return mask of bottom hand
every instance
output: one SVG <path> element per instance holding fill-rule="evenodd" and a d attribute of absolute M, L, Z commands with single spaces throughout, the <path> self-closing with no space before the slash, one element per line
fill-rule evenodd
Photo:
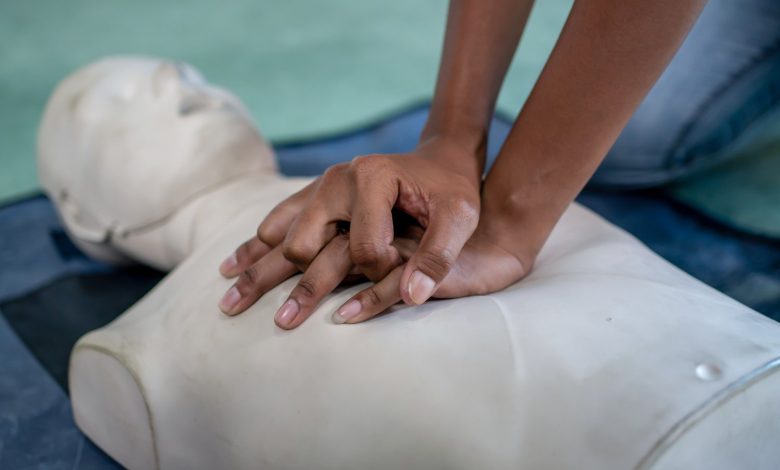
<path fill-rule="evenodd" d="M 449 273 L 436 291 L 435 298 L 455 298 L 473 295 L 480 295 L 498 291 L 520 280 L 529 272 L 530 268 L 504 249 L 479 226 L 472 236 L 467 242 Z M 378 315 L 402 300 L 401 292 L 398 288 L 405 265 L 397 267 L 384 279 L 358 293 L 339 308 L 333 315 L 333 322 L 338 323 L 359 323 Z M 418 226 L 410 226 L 405 234 L 395 240 L 394 244 L 398 249 L 403 259 L 408 259 L 416 250 L 423 230 Z M 415 279 L 410 279 L 410 285 L 401 287 L 410 290 Z"/>
<path fill-rule="evenodd" d="M 482 223 L 467 242 L 449 273 L 436 291 L 435 298 L 452 298 L 484 294 L 501 290 L 524 277 L 530 268 L 505 249 L 488 234 Z M 349 234 L 340 234 L 331 240 L 311 263 L 274 317 L 276 324 L 283 329 L 295 329 L 312 314 L 320 302 L 338 286 L 345 282 L 354 282 L 364 278 L 357 276 L 349 255 Z M 239 277 L 234 286 L 227 292 L 220 306 L 226 314 L 240 313 L 265 293 L 297 272 L 296 266 L 284 258 L 280 246 L 272 249 L 254 237 L 237 250 L 235 263 L 241 266 L 250 266 Z M 399 287 L 405 264 L 399 264 L 383 279 L 355 295 L 332 314 L 334 323 L 358 323 L 376 316 L 402 300 L 402 289 L 406 289 L 407 296 L 414 297 L 415 278 L 410 279 L 409 285 Z M 396 237 L 393 243 L 404 262 L 416 251 L 425 230 L 410 219 L 397 225 Z"/>

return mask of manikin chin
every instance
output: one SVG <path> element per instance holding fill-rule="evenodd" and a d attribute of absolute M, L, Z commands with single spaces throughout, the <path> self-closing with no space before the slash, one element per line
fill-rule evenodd
<path fill-rule="evenodd" d="M 771 468 L 780 460 L 780 373 L 780 325 L 713 290 L 668 264 L 627 234 L 576 204 L 568 209 L 540 254 L 535 270 L 527 279 L 499 293 L 401 308 L 361 325 L 335 325 L 329 314 L 363 286 L 337 290 L 298 330 L 278 330 L 271 317 L 296 281 L 292 278 L 267 294 L 244 314 L 229 319 L 218 311 L 217 302 L 230 283 L 218 275 L 218 262 L 252 234 L 269 209 L 309 181 L 278 176 L 272 151 L 259 134 L 241 103 L 226 91 L 208 84 L 192 66 L 150 58 L 116 57 L 90 64 L 65 79 L 50 98 L 39 133 L 39 178 L 74 241 L 90 255 L 112 263 L 138 262 L 173 271 L 150 293 L 112 323 L 79 339 L 71 358 L 70 387 L 76 423 L 98 445 L 129 468 L 400 469 L 547 468 Z"/>

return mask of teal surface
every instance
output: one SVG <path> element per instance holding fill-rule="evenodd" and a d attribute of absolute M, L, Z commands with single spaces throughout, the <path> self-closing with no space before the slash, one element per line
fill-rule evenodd
<path fill-rule="evenodd" d="M 113 54 L 144 54 L 174 58 L 194 64 L 212 81 L 233 91 L 245 101 L 265 135 L 276 142 L 321 136 L 349 130 L 431 97 L 445 23 L 447 0 L 285 0 L 247 0 L 168 2 L 149 0 L 122 1 L 80 0 L 4 0 L 0 7 L 0 199 L 36 188 L 34 153 L 35 131 L 47 97 L 58 81 L 73 70 L 100 57 Z M 570 0 L 540 1 L 500 99 L 500 110 L 513 115 L 521 106 L 556 39 L 570 6 Z"/>

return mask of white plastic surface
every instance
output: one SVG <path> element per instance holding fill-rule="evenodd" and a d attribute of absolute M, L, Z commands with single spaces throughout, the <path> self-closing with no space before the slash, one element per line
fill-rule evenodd
<path fill-rule="evenodd" d="M 203 245 L 152 292 L 117 321 L 81 339 L 74 354 L 74 364 L 89 349 L 111 351 L 140 383 L 149 409 L 160 468 L 451 468 L 633 468 L 658 461 L 670 468 L 683 468 L 667 462 L 709 462 L 708 468 L 729 468 L 727 455 L 759 455 L 761 462 L 780 462 L 779 448 L 761 444 L 778 437 L 778 394 L 756 386 L 776 368 L 776 363 L 746 386 L 729 392 L 729 388 L 780 356 L 780 326 L 722 295 L 675 269 L 629 236 L 579 206 L 572 206 L 560 222 L 529 278 L 502 292 L 486 296 L 434 302 L 418 308 L 402 308 L 362 325 L 334 325 L 329 314 L 361 286 L 338 291 L 299 329 L 288 333 L 275 327 L 271 317 L 294 284 L 294 278 L 266 295 L 250 310 L 232 319 L 220 314 L 215 303 L 230 284 L 215 271 L 220 259 L 254 228 L 256 216 L 273 205 L 256 201 L 210 242 Z M 707 409 L 707 418 L 689 422 L 691 413 L 725 392 L 742 398 Z M 98 444 L 119 456 L 131 442 L 89 434 Z M 90 415 L 90 396 L 71 395 L 84 417 Z M 82 381 L 80 369 L 72 369 L 71 381 Z M 111 419 L 96 408 L 91 419 Z M 673 431 L 681 426 L 692 428 L 681 436 Z"/>

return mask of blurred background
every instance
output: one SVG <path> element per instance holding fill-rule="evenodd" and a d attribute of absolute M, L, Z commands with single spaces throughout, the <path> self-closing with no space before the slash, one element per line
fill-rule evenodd
<path fill-rule="evenodd" d="M 0 94 L 3 104 L 0 114 L 2 172 L 0 176 L 0 199 L 36 189 L 33 161 L 36 128 L 47 97 L 60 80 L 79 67 L 106 55 L 137 54 L 164 57 L 192 63 L 212 82 L 235 92 L 250 108 L 262 132 L 275 143 L 329 136 L 361 127 L 431 98 L 446 18 L 447 1 L 313 0 L 247 0 L 167 2 L 144 0 L 129 2 L 82 0 L 64 2 L 51 0 L 32 1 L 6 0 L 0 6 Z M 513 115 L 522 104 L 555 41 L 570 6 L 570 0 L 541 2 L 501 97 L 501 111 Z"/>
<path fill-rule="evenodd" d="M 129 54 L 158 56 L 189 62 L 201 70 L 209 80 L 234 92 L 247 104 L 263 133 L 276 145 L 344 134 L 388 118 L 416 103 L 425 103 L 432 94 L 444 29 L 447 1 L 311 0 L 228 0 L 217 5 L 205 0 L 182 2 L 103 2 L 95 0 L 79 0 L 67 2 L 7 0 L 0 5 L 0 201 L 37 191 L 34 162 L 36 128 L 47 98 L 59 80 L 77 68 L 106 55 Z M 717 168 L 668 188 L 669 194 L 719 220 L 759 235 L 780 236 L 780 187 L 774 175 L 780 172 L 780 163 L 773 156 L 780 153 L 780 120 L 749 148 L 740 149 L 740 164 Z M 538 2 L 499 98 L 498 113 L 512 119 L 521 107 L 556 40 L 571 5 L 571 0 Z"/>
<path fill-rule="evenodd" d="M 0 201 L 35 191 L 34 146 L 37 125 L 46 99 L 59 80 L 79 67 L 108 54 L 134 54 L 158 56 L 186 61 L 201 69 L 209 80 L 232 90 L 247 104 L 264 134 L 277 144 L 335 135 L 371 124 L 431 98 L 445 22 L 447 0 L 412 1 L 301 0 L 277 1 L 228 0 L 217 5 L 204 0 L 181 2 L 76 0 L 71 2 L 6 0 L 0 8 Z M 780 189 L 773 175 L 780 172 L 779 159 L 767 157 L 780 153 L 780 123 L 766 133 L 771 139 L 742 150 L 741 164 L 708 172 L 669 189 L 676 199 L 701 208 L 710 215 L 760 235 L 780 236 Z M 538 2 L 499 99 L 498 112 L 510 119 L 520 109 L 549 53 L 571 5 L 571 0 Z M 739 193 L 719 191 L 725 186 L 739 188 Z"/>
<path fill-rule="evenodd" d="M 48 96 L 60 80 L 78 68 L 106 55 L 127 54 L 156 56 L 187 62 L 199 69 L 209 81 L 232 91 L 246 103 L 262 133 L 274 144 L 283 173 L 314 176 L 332 164 L 363 153 L 404 151 L 415 145 L 433 90 L 446 16 L 447 0 L 260 0 L 192 1 L 2 0 L 0 10 L 0 358 L 0 468 L 110 468 L 116 465 L 87 441 L 73 425 L 67 395 L 67 357 L 74 342 L 82 334 L 113 319 L 154 286 L 164 274 L 140 266 L 118 269 L 90 260 L 69 242 L 48 200 L 39 193 L 35 167 L 36 130 Z M 732 160 L 671 185 L 642 191 L 606 192 L 588 188 L 578 200 L 629 232 L 672 263 L 719 290 L 775 319 L 780 318 L 780 122 L 777 118 L 748 144 L 735 149 Z M 494 155 L 543 66 L 571 7 L 571 0 L 538 1 L 502 91 L 490 139 L 490 153 Z"/>

